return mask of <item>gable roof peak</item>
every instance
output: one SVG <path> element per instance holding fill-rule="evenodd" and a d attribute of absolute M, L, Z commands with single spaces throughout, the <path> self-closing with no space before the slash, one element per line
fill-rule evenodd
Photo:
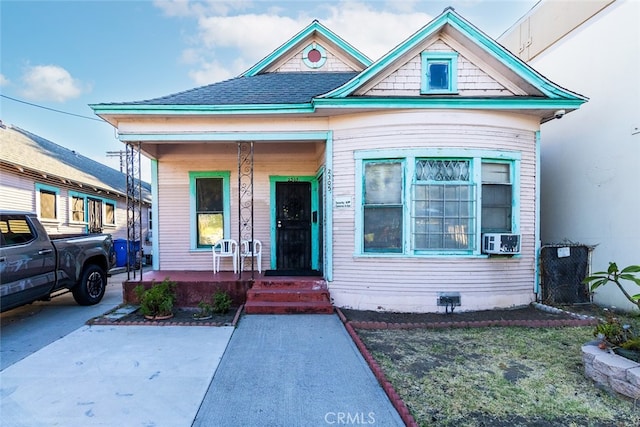
<path fill-rule="evenodd" d="M 354 62 L 359 64 L 363 69 L 371 65 L 372 61 L 366 56 L 332 31 L 322 24 L 318 19 L 314 19 L 309 25 L 299 32 L 252 67 L 240 75 L 240 77 L 254 76 L 263 72 L 284 56 L 288 55 L 297 47 L 314 36 L 319 36 L 335 46 L 351 58 Z"/>

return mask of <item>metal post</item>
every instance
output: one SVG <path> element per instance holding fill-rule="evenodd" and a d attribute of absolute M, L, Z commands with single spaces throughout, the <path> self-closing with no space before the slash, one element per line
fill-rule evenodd
<path fill-rule="evenodd" d="M 142 281 L 142 271 L 141 267 L 142 261 L 141 251 L 142 209 L 142 195 L 140 158 L 140 142 L 136 143 L 128 143 L 126 146 L 126 167 L 127 213 L 127 238 L 126 257 L 127 279 L 131 281 L 131 265 L 133 262 L 133 278 L 136 279 L 136 261 L 140 258 L 140 275 L 139 280 Z M 134 252 L 131 251 L 131 245 L 137 241 L 139 243 Z M 132 262 L 129 257 L 133 255 L 135 257 Z"/>
<path fill-rule="evenodd" d="M 244 240 L 254 241 L 254 207 L 253 188 L 254 184 L 253 180 L 254 164 L 254 142 L 238 142 L 238 220 L 238 236 L 240 243 Z M 254 269 L 255 258 L 251 256 L 251 280 L 254 280 Z M 242 268 L 240 268 L 239 274 L 239 278 L 242 279 Z M 239 261 L 243 262 L 241 256 Z"/>

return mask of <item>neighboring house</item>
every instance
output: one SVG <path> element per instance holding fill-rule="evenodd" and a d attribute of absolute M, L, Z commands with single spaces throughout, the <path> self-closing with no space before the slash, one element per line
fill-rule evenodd
<path fill-rule="evenodd" d="M 0 130 L 0 210 L 24 210 L 36 213 L 50 235 L 98 232 L 109 233 L 116 239 L 127 239 L 127 207 L 126 174 L 118 171 L 38 136 L 16 127 L 1 125 Z M 149 238 L 150 184 L 142 182 L 143 203 L 140 210 L 141 224 L 141 245 L 146 255 L 151 253 L 151 242 Z"/>
<path fill-rule="evenodd" d="M 590 101 L 578 112 L 542 126 L 541 163 L 541 242 L 550 244 L 570 242 L 594 246 L 591 263 L 593 271 L 606 270 L 612 260 L 622 267 L 640 262 L 640 143 L 640 3 L 636 1 L 618 1 L 561 2 L 544 0 L 536 6 L 501 38 L 501 42 L 524 60 L 554 80 L 590 96 Z M 613 284 L 597 289 L 593 300 L 599 304 L 629 309 L 634 307 Z M 632 295 L 639 292 L 633 284 L 627 288 Z"/>
<path fill-rule="evenodd" d="M 558 86 L 530 68 L 450 8 L 374 63 L 316 20 L 238 78 L 151 100 L 91 105 L 95 113 L 116 127 L 121 141 L 137 145 L 152 161 L 155 246 L 154 270 L 212 270 L 211 244 L 222 237 L 240 240 L 253 236 L 263 242 L 263 267 L 279 275 L 319 272 L 326 279 L 335 306 L 362 309 L 421 312 L 447 309 L 439 305 L 461 303 L 460 311 L 523 305 L 535 301 L 538 240 L 538 167 L 540 123 L 554 118 L 556 110 L 571 112 L 587 99 Z M 501 233 L 520 236 L 503 249 L 516 255 L 489 255 L 483 251 L 483 233 Z"/>

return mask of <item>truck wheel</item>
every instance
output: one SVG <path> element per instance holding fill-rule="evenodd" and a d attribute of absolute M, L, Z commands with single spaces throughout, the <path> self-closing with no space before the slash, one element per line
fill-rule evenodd
<path fill-rule="evenodd" d="M 106 272 L 97 265 L 87 265 L 82 274 L 80 281 L 72 290 L 73 297 L 78 304 L 83 305 L 93 305 L 99 303 L 105 294 L 107 283 L 107 279 Z"/>

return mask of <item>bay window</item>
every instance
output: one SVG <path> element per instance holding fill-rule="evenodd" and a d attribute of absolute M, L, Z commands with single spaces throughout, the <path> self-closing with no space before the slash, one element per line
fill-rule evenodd
<path fill-rule="evenodd" d="M 468 149 L 452 149 L 450 158 L 443 156 L 445 150 L 420 149 L 383 150 L 387 157 L 377 158 L 381 151 L 373 150 L 358 152 L 356 171 L 362 179 L 361 204 L 357 205 L 359 214 L 356 226 L 358 233 L 357 252 L 365 254 L 401 254 L 407 256 L 436 255 L 481 255 L 481 234 L 487 232 L 517 233 L 518 216 L 514 214 L 518 205 L 516 173 L 520 158 L 520 153 Z"/>

